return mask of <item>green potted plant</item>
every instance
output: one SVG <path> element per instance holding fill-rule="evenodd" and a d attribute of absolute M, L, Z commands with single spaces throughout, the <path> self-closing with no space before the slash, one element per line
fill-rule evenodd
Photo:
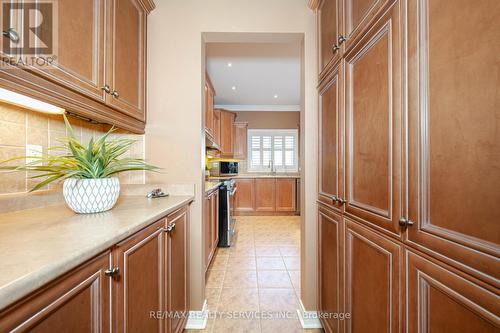
<path fill-rule="evenodd" d="M 30 161 L 21 165 L 10 166 L 2 166 L 0 169 L 18 171 L 34 171 L 38 173 L 30 178 L 35 179 L 43 179 L 29 191 L 37 190 L 55 181 L 63 181 L 63 194 L 66 202 L 71 209 L 77 213 L 94 213 L 109 210 L 115 205 L 120 193 L 120 185 L 119 178 L 115 176 L 121 172 L 138 170 L 157 171 L 158 167 L 148 164 L 142 159 L 132 158 L 123 156 L 135 142 L 135 140 L 121 138 L 111 139 L 109 135 L 115 131 L 114 127 L 97 139 L 92 138 L 87 145 L 83 145 L 75 136 L 68 119 L 64 116 L 67 132 L 67 137 L 60 139 L 61 146 L 49 148 L 47 153 L 40 156 L 20 156 L 1 162 L 4 164 L 21 159 Z M 54 151 L 61 151 L 65 149 L 63 154 L 54 154 Z"/>

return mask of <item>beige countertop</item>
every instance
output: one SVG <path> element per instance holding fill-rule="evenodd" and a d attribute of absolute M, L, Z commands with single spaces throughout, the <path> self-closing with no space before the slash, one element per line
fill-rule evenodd
<path fill-rule="evenodd" d="M 205 184 L 205 193 L 211 192 L 213 190 L 219 187 L 221 183 L 222 182 L 212 181 L 206 181 Z"/>
<path fill-rule="evenodd" d="M 213 181 L 214 180 L 235 179 L 239 179 L 260 178 L 292 178 L 299 179 L 301 175 L 297 174 L 260 174 L 257 173 L 253 174 L 239 174 L 236 176 L 215 176 L 209 177 L 209 180 Z"/>
<path fill-rule="evenodd" d="M 74 214 L 63 202 L 42 207 L 0 214 L 0 310 L 30 293 L 54 279 L 106 250 L 115 244 L 195 199 L 190 195 L 169 196 L 164 198 L 148 199 L 143 195 L 128 195 L 120 198 L 114 209 L 98 214 Z"/>

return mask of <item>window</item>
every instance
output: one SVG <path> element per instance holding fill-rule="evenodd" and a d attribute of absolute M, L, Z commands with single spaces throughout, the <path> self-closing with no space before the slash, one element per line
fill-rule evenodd
<path fill-rule="evenodd" d="M 294 129 L 288 129 L 284 130 L 278 129 L 268 129 L 262 130 L 248 129 L 248 171 L 259 172 L 270 172 L 272 165 L 277 172 L 298 172 L 298 130 Z"/>

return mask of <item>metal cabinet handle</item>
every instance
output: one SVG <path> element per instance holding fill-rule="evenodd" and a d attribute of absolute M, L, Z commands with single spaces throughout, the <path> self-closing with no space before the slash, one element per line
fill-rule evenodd
<path fill-rule="evenodd" d="M 111 91 L 110 86 L 107 84 L 106 84 L 101 88 L 104 92 L 109 94 Z"/>
<path fill-rule="evenodd" d="M 119 97 L 119 93 L 115 90 L 113 90 L 113 93 L 112 91 L 111 96 L 115 97 L 113 98 L 118 98 Z"/>
<path fill-rule="evenodd" d="M 404 217 L 401 217 L 399 221 L 399 225 L 402 227 L 406 227 L 411 226 L 415 223 L 414 222 Z"/>
<path fill-rule="evenodd" d="M 167 232 L 171 232 L 175 229 L 176 223 L 174 222 L 169 224 L 168 225 L 166 229 Z"/>
<path fill-rule="evenodd" d="M 114 277 L 118 276 L 120 271 L 119 268 L 120 267 L 112 267 L 114 268 L 106 269 L 104 272 L 106 276 L 110 277 Z"/>
<path fill-rule="evenodd" d="M 20 41 L 19 35 L 13 28 L 9 28 L 8 30 L 2 32 L 3 36 L 11 40 L 12 42 L 16 43 Z"/>
<path fill-rule="evenodd" d="M 336 201 L 340 204 L 342 205 L 346 203 L 346 200 L 342 199 L 344 198 L 338 197 Z"/>
<path fill-rule="evenodd" d="M 333 44 L 332 47 L 332 51 L 335 52 L 341 48 L 336 44 Z"/>
<path fill-rule="evenodd" d="M 345 36 L 341 35 L 339 35 L 338 40 L 338 44 L 339 46 L 343 44 L 346 40 L 347 42 L 347 38 Z"/>

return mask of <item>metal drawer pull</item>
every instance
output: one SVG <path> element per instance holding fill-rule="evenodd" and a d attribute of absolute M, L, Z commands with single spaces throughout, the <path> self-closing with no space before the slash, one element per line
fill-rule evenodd
<path fill-rule="evenodd" d="M 335 52 L 341 48 L 336 44 L 333 44 L 332 47 L 332 51 Z"/>
<path fill-rule="evenodd" d="M 176 223 L 172 223 L 168 224 L 168 225 L 166 229 L 167 232 L 171 232 L 175 229 Z"/>
<path fill-rule="evenodd" d="M 110 269 L 106 269 L 104 273 L 105 273 L 105 275 L 109 277 L 113 277 L 118 276 L 120 271 L 119 268 L 120 267 L 114 267 Z"/>
<path fill-rule="evenodd" d="M 104 92 L 109 94 L 111 92 L 110 87 L 110 86 L 106 84 L 101 88 Z"/>
<path fill-rule="evenodd" d="M 341 204 L 341 205 L 346 203 L 346 200 L 342 199 L 344 198 L 338 197 L 336 201 L 340 204 Z"/>
<path fill-rule="evenodd" d="M 115 90 L 110 94 L 115 98 L 118 98 L 119 97 L 119 93 Z"/>
<path fill-rule="evenodd" d="M 2 32 L 3 36 L 11 40 L 12 42 L 17 43 L 19 42 L 19 36 L 17 32 L 12 28 L 10 28 L 7 30 Z"/>
<path fill-rule="evenodd" d="M 342 35 L 339 35 L 338 40 L 338 44 L 341 45 L 348 39 L 344 36 Z"/>
<path fill-rule="evenodd" d="M 401 217 L 399 221 L 399 225 L 402 227 L 406 227 L 410 226 L 414 224 L 414 222 L 404 217 Z"/>

